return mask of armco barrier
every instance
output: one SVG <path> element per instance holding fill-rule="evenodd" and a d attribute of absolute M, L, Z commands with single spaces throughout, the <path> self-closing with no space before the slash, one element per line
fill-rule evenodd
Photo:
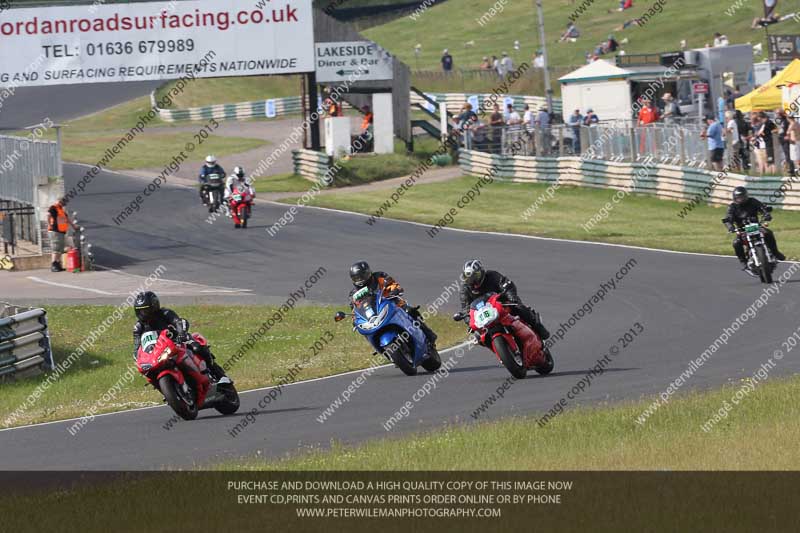
<path fill-rule="evenodd" d="M 274 114 L 275 118 L 302 112 L 301 97 L 297 96 L 249 102 L 233 103 L 183 109 L 163 109 L 157 107 L 156 91 L 152 91 L 151 96 L 151 103 L 161 119 L 167 122 L 173 122 L 183 120 L 199 121 L 213 118 L 223 120 L 237 120 L 260 117 L 267 117 L 267 107 L 271 106 L 270 115 Z M 425 93 L 439 102 L 445 101 L 452 112 L 456 113 L 471 96 L 477 96 L 479 105 L 492 94 Z M 508 96 L 513 99 L 515 107 L 520 111 L 527 103 L 535 113 L 546 103 L 546 98 L 537 96 L 509 95 L 499 95 L 497 100 L 501 107 L 505 109 L 504 99 Z M 424 100 L 412 92 L 411 97 L 411 104 L 426 104 Z M 554 100 L 555 114 L 561 114 L 561 100 Z M 348 103 L 342 102 L 344 110 L 351 107 Z M 492 110 L 488 108 L 487 113 Z"/>
<path fill-rule="evenodd" d="M 51 349 L 46 314 L 44 309 L 19 308 L 10 304 L 0 304 L 0 362 L 0 382 L 11 379 L 33 376 L 47 369 L 54 369 L 54 364 Z"/>
<path fill-rule="evenodd" d="M 294 165 L 294 173 L 302 176 L 316 182 L 325 176 L 328 172 L 332 165 L 331 157 L 324 153 L 306 149 L 292 150 L 293 163 Z"/>
<path fill-rule="evenodd" d="M 555 182 L 566 185 L 623 190 L 635 193 L 650 194 L 660 198 L 682 201 L 689 201 L 703 194 L 702 202 L 714 205 L 729 205 L 733 187 L 745 185 L 752 195 L 775 206 L 790 210 L 800 210 L 800 183 L 793 188 L 787 186 L 784 198 L 778 198 L 776 193 L 783 183 L 791 182 L 791 178 L 769 177 L 754 177 L 731 173 L 719 180 L 717 186 L 712 186 L 719 173 L 710 171 L 671 165 L 636 163 L 621 163 L 598 160 L 583 160 L 579 157 L 558 157 L 500 156 L 482 152 L 462 150 L 460 154 L 459 165 L 466 174 L 479 176 L 487 173 L 493 167 L 497 168 L 496 177 L 521 182 Z"/>

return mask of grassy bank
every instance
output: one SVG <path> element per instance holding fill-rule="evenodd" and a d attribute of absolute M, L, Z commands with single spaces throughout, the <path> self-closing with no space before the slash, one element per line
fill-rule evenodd
<path fill-rule="evenodd" d="M 143 386 L 145 380 L 137 374 L 132 381 L 124 382 L 120 391 L 111 401 L 101 402 L 100 398 L 113 387 L 133 364 L 131 334 L 132 315 L 113 324 L 40 398 L 37 402 L 11 425 L 6 418 L 20 406 L 45 378 L 41 377 L 3 385 L 0 397 L 0 427 L 63 419 L 82 415 L 95 406 L 98 413 L 122 410 L 161 403 L 161 397 L 155 390 Z M 367 367 L 371 360 L 371 350 L 365 341 L 344 324 L 335 324 L 332 318 L 335 307 L 305 306 L 290 312 L 282 323 L 276 325 L 263 336 L 229 372 L 241 391 L 277 383 L 293 365 L 309 354 L 309 347 L 329 330 L 334 336 L 322 353 L 308 362 L 296 379 L 301 380 Z M 277 308 L 266 306 L 187 306 L 175 308 L 178 313 L 190 320 L 192 330 L 201 332 L 210 340 L 213 352 L 222 363 L 226 362 Z M 105 320 L 115 308 L 107 306 L 47 306 L 56 363 L 63 361 L 84 341 L 89 331 Z M 441 347 L 463 340 L 463 330 L 446 317 L 431 318 L 431 325 L 439 334 Z"/>
<path fill-rule="evenodd" d="M 160 168 L 170 163 L 173 157 L 183 151 L 188 157 L 188 162 L 197 163 L 202 161 L 207 153 L 213 153 L 221 157 L 257 148 L 267 144 L 264 140 L 236 137 L 226 137 L 212 134 L 199 145 L 195 135 L 206 124 L 201 122 L 180 126 L 164 123 L 157 118 L 147 124 L 142 133 L 136 132 L 136 137 L 128 143 L 104 168 L 117 170 L 147 168 Z M 69 122 L 63 129 L 63 160 L 94 165 L 137 124 L 140 115 L 147 114 L 151 108 L 149 97 L 142 97 L 92 115 Z M 186 144 L 192 142 L 197 148 L 193 152 L 187 151 Z"/>
<path fill-rule="evenodd" d="M 800 377 L 760 384 L 739 402 L 727 417 L 706 432 L 701 428 L 726 402 L 730 403 L 742 384 L 702 393 L 692 393 L 674 399 L 641 426 L 634 421 L 650 404 L 649 400 L 609 407 L 567 411 L 540 428 L 533 418 L 515 418 L 497 422 L 451 427 L 430 433 L 371 442 L 357 447 L 334 446 L 330 451 L 319 451 L 276 462 L 260 460 L 224 464 L 219 468 L 250 470 L 411 470 L 429 471 L 472 470 L 797 470 L 800 465 L 800 452 L 795 444 L 800 432 L 796 421 L 800 413 Z"/>
<path fill-rule="evenodd" d="M 482 188 L 480 196 L 463 210 L 458 210 L 451 227 L 508 232 L 558 238 L 616 243 L 694 252 L 732 254 L 729 237 L 720 221 L 726 211 L 722 207 L 700 206 L 684 218 L 676 216 L 686 203 L 659 199 L 644 195 L 630 195 L 614 206 L 608 217 L 587 231 L 583 227 L 614 195 L 616 191 L 562 186 L 547 200 L 547 185 L 498 181 Z M 442 218 L 477 181 L 473 176 L 444 182 L 415 185 L 385 216 L 436 225 Z M 390 195 L 385 189 L 376 191 L 318 196 L 313 200 L 315 205 L 372 214 Z M 800 213 L 777 210 L 771 227 L 776 233 L 781 250 L 788 256 L 800 257 Z M 526 211 L 541 197 L 539 207 L 525 219 Z"/>

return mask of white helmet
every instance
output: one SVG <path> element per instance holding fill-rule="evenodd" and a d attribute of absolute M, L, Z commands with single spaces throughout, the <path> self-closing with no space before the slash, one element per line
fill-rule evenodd
<path fill-rule="evenodd" d="M 212 167 L 216 165 L 217 161 L 214 155 L 208 155 L 205 160 L 206 165 L 210 167 Z"/>
<path fill-rule="evenodd" d="M 245 175 L 244 169 L 238 166 L 234 168 L 234 175 L 241 180 L 242 179 L 244 179 Z"/>

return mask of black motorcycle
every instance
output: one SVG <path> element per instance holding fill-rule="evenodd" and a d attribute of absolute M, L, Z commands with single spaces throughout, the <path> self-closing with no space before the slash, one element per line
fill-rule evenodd
<path fill-rule="evenodd" d="M 772 275 L 778 261 L 766 244 L 765 233 L 768 221 L 760 222 L 756 217 L 752 217 L 742 225 L 737 224 L 728 217 L 721 221 L 726 224 L 732 224 L 744 247 L 745 254 L 748 259 L 747 266 L 747 272 L 755 277 L 759 277 L 762 283 L 772 283 Z M 771 207 L 766 208 L 771 211 Z"/>
<path fill-rule="evenodd" d="M 224 177 L 216 173 L 212 173 L 207 176 L 207 180 L 201 187 L 205 205 L 207 205 L 211 213 L 216 212 L 222 204 L 224 188 Z"/>

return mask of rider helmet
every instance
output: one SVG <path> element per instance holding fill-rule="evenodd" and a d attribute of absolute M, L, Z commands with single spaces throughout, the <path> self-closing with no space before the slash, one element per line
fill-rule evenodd
<path fill-rule="evenodd" d="M 355 287 L 361 288 L 367 285 L 372 276 L 372 270 L 366 261 L 359 261 L 350 266 L 350 277 Z"/>
<path fill-rule="evenodd" d="M 147 291 L 142 293 L 137 294 L 134 304 L 135 315 L 140 322 L 148 322 L 156 318 L 161 309 L 159 299 L 155 293 L 151 291 Z"/>
<path fill-rule="evenodd" d="M 245 173 L 243 168 L 238 166 L 234 168 L 234 174 L 239 180 L 244 179 Z"/>
<path fill-rule="evenodd" d="M 214 155 L 208 155 L 205 160 L 205 162 L 206 166 L 210 167 L 214 167 L 217 163 L 217 161 Z"/>
<path fill-rule="evenodd" d="M 733 191 L 732 195 L 733 201 L 737 204 L 742 204 L 748 200 L 748 193 L 747 189 L 743 186 L 737 186 Z"/>
<path fill-rule="evenodd" d="M 466 262 L 463 268 L 462 279 L 464 283 L 474 288 L 479 287 L 483 280 L 485 275 L 485 270 L 480 260 L 473 259 Z"/>

